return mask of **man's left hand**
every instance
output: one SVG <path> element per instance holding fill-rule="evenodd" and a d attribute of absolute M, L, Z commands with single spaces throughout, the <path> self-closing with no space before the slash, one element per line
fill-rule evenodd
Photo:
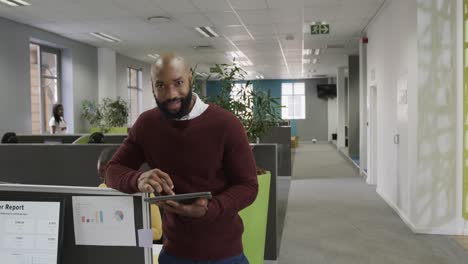
<path fill-rule="evenodd" d="M 183 204 L 173 201 L 167 201 L 164 203 L 160 204 L 164 210 L 173 213 L 183 216 L 187 217 L 198 218 L 204 217 L 208 209 L 208 200 L 204 198 L 198 198 L 194 203 L 190 204 Z"/>

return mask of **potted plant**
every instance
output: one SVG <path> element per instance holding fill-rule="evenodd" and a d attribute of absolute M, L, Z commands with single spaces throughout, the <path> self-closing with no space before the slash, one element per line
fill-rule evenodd
<path fill-rule="evenodd" d="M 246 72 L 237 65 L 220 64 L 222 65 L 216 65 L 215 73 L 218 75 L 221 87 L 220 91 L 216 96 L 206 98 L 207 101 L 218 105 L 236 115 L 244 126 L 250 141 L 258 143 L 260 138 L 266 134 L 282 120 L 281 115 L 281 105 L 279 99 L 272 96 L 269 90 L 267 91 L 257 89 L 255 90 L 250 87 L 252 83 L 250 80 L 245 81 Z M 235 90 L 235 99 L 232 95 Z"/>
<path fill-rule="evenodd" d="M 95 132 L 110 133 L 116 134 L 117 133 L 127 133 L 128 127 L 127 127 L 129 111 L 128 103 L 124 100 L 119 97 L 115 100 L 108 98 L 104 98 L 101 103 L 98 103 L 86 100 L 82 104 L 82 117 L 90 123 L 91 127 L 90 131 L 91 133 Z"/>

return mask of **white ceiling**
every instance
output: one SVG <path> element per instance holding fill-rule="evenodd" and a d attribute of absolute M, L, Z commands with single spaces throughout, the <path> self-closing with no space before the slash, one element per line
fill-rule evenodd
<path fill-rule="evenodd" d="M 226 52 L 240 49 L 253 63 L 253 67 L 244 67 L 249 71 L 261 73 L 267 78 L 292 78 L 313 77 L 313 75 L 335 75 L 337 66 L 347 65 L 347 55 L 358 53 L 358 40 L 364 27 L 375 14 L 384 0 L 130 0 L 27 0 L 33 5 L 25 7 L 14 7 L 0 6 L 0 16 L 30 25 L 99 47 L 108 47 L 130 57 L 151 62 L 147 54 L 153 53 L 176 52 L 184 56 L 193 64 L 208 66 L 217 63 L 229 63 Z M 310 24 L 315 21 L 324 21 L 330 24 L 332 34 L 321 36 L 310 36 Z M 303 64 L 302 49 L 322 48 L 318 64 Z M 196 26 L 212 26 L 222 37 L 210 39 L 203 37 L 192 28 Z M 104 32 L 124 40 L 119 43 L 110 43 L 97 39 L 89 34 L 91 32 Z M 159 24 L 149 23 L 145 18 L 157 15 L 171 16 L 172 22 Z M 216 49 L 203 51 L 192 49 L 198 45 L 212 45 Z M 325 49 L 327 44 L 344 45 L 344 49 Z M 286 40 L 287 35 L 293 35 L 295 40 Z"/>

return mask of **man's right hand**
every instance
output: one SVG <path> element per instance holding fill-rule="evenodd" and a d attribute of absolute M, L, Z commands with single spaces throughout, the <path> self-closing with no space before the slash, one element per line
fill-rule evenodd
<path fill-rule="evenodd" d="M 147 193 L 155 193 L 153 192 L 164 193 L 168 195 L 172 195 L 176 194 L 173 191 L 174 185 L 169 175 L 166 173 L 158 169 L 155 169 L 142 173 L 138 179 L 138 188 L 140 192 Z"/>

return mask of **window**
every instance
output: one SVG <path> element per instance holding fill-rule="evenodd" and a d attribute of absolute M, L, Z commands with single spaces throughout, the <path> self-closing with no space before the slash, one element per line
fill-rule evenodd
<path fill-rule="evenodd" d="M 282 109 L 282 119 L 306 119 L 305 107 L 306 109 L 305 102 L 305 83 L 282 83 L 282 105 L 284 106 Z"/>
<path fill-rule="evenodd" d="M 52 109 L 54 104 L 60 102 L 61 96 L 61 54 L 60 50 L 32 43 L 30 45 L 30 61 L 31 99 L 32 133 L 44 133 L 48 132 L 48 122 L 52 115 Z"/>
<path fill-rule="evenodd" d="M 129 104 L 129 111 L 130 115 L 129 120 L 129 125 L 132 125 L 136 121 L 138 117 L 141 112 L 141 107 L 142 77 L 142 73 L 141 69 L 136 69 L 128 67 L 127 70 L 128 83 L 127 84 L 128 88 Z"/>

